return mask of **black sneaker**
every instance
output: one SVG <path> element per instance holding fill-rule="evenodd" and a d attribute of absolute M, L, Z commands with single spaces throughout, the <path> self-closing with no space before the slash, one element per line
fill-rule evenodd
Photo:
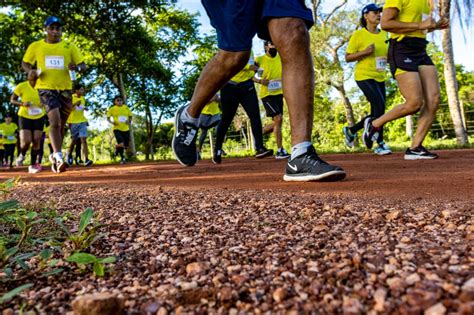
<path fill-rule="evenodd" d="M 345 171 L 340 167 L 331 165 L 321 159 L 317 154 L 313 146 L 307 148 L 307 152 L 288 161 L 284 178 L 285 181 L 336 181 L 344 179 L 346 175 Z"/>
<path fill-rule="evenodd" d="M 263 158 L 274 155 L 273 154 L 273 150 L 264 148 L 261 148 L 257 150 L 256 154 L 256 158 L 261 159 L 259 158 Z"/>
<path fill-rule="evenodd" d="M 408 148 L 405 153 L 404 159 L 407 160 L 418 160 L 433 159 L 437 159 L 438 155 L 427 150 L 423 146 L 419 146 L 416 148 L 412 149 Z"/>
<path fill-rule="evenodd" d="M 85 165 L 83 166 L 87 166 L 85 167 L 92 165 L 93 163 L 93 161 L 89 159 L 87 159 L 83 164 Z"/>
<path fill-rule="evenodd" d="M 223 151 L 221 150 L 215 150 L 213 153 L 212 158 L 212 162 L 215 164 L 221 164 L 222 160 Z"/>
<path fill-rule="evenodd" d="M 354 148 L 354 143 L 357 135 L 356 134 L 352 134 L 349 128 L 350 127 L 344 126 L 346 127 L 343 127 L 342 131 L 344 135 L 344 142 L 348 148 Z"/>
<path fill-rule="evenodd" d="M 365 146 L 369 149 L 371 149 L 375 140 L 376 142 L 379 136 L 379 132 L 380 128 L 375 128 L 372 124 L 373 118 L 369 117 L 364 121 L 364 131 L 362 137 L 363 142 Z"/>
<path fill-rule="evenodd" d="M 175 156 L 177 160 L 181 165 L 186 166 L 192 166 L 197 163 L 198 157 L 196 146 L 196 141 L 198 128 L 190 124 L 182 122 L 181 118 L 181 114 L 188 106 L 182 106 L 176 111 L 175 118 L 175 133 L 172 140 L 172 149 Z"/>

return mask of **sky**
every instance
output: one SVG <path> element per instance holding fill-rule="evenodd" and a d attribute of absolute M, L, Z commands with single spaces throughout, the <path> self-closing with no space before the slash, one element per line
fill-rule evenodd
<path fill-rule="evenodd" d="M 474 71 L 474 28 L 472 27 L 468 30 L 463 32 L 460 27 L 458 22 L 455 21 L 452 27 L 454 55 L 456 64 L 461 64 L 465 66 L 467 70 Z M 185 9 L 192 13 L 196 12 L 200 12 L 199 22 L 201 23 L 200 32 L 204 34 L 212 31 L 213 29 L 200 0 L 178 0 L 178 7 Z M 254 39 L 254 53 L 257 55 L 263 54 L 262 41 L 256 37 Z M 349 0 L 349 8 L 362 8 L 362 6 L 358 5 L 356 0 Z M 428 39 L 433 40 L 440 45 L 440 39 L 439 32 L 435 32 L 435 37 L 430 36 Z M 333 3 L 333 1 L 326 1 L 326 3 Z"/>

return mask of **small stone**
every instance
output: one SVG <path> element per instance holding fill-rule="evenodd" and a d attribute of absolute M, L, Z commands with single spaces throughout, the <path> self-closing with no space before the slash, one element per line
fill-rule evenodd
<path fill-rule="evenodd" d="M 361 314 L 363 309 L 362 305 L 358 299 L 345 296 L 343 296 L 343 313 L 346 314 Z"/>
<path fill-rule="evenodd" d="M 391 275 L 394 274 L 394 273 L 397 269 L 398 268 L 394 265 L 390 264 L 385 264 L 384 267 L 384 271 L 387 275 Z"/>
<path fill-rule="evenodd" d="M 446 313 L 446 309 L 442 303 L 438 303 L 434 305 L 425 310 L 424 315 L 443 315 Z"/>
<path fill-rule="evenodd" d="M 375 291 L 374 296 L 374 302 L 375 300 L 374 310 L 378 312 L 383 312 L 384 310 L 384 305 L 387 293 L 386 289 L 382 288 L 379 288 Z"/>
<path fill-rule="evenodd" d="M 218 294 L 218 298 L 219 298 L 221 302 L 227 302 L 232 300 L 233 295 L 232 288 L 227 286 L 222 288 L 221 289 Z"/>
<path fill-rule="evenodd" d="M 470 292 L 474 292 L 474 277 L 472 278 L 471 278 L 463 284 L 462 289 L 462 291 Z"/>
<path fill-rule="evenodd" d="M 115 295 L 108 293 L 101 293 L 89 294 L 76 298 L 72 303 L 72 307 L 76 315 L 107 315 L 122 314 L 124 307 L 124 302 Z"/>
<path fill-rule="evenodd" d="M 278 303 L 279 303 L 284 300 L 287 296 L 288 293 L 286 289 L 281 287 L 275 290 L 272 295 L 273 299 Z"/>
<path fill-rule="evenodd" d="M 400 211 L 396 210 L 392 211 L 388 214 L 386 216 L 386 220 L 391 221 L 397 219 L 399 215 Z"/>
<path fill-rule="evenodd" d="M 180 288 L 184 291 L 186 291 L 194 289 L 198 287 L 198 286 L 197 282 L 193 281 L 189 282 L 183 282 L 179 283 Z"/>
<path fill-rule="evenodd" d="M 156 315 L 168 315 L 168 311 L 165 307 L 161 307 L 158 311 Z"/>
<path fill-rule="evenodd" d="M 196 262 L 192 262 L 194 263 L 191 263 L 186 266 L 186 270 L 187 274 L 191 276 L 203 273 L 205 270 L 205 265 L 202 263 Z"/>
<path fill-rule="evenodd" d="M 161 305 L 159 302 L 155 301 L 151 301 L 145 304 L 141 307 L 141 311 L 142 315 L 155 315 L 158 311 L 160 309 Z"/>
<path fill-rule="evenodd" d="M 414 273 L 405 278 L 405 280 L 406 284 L 410 286 L 421 280 L 420 276 L 416 273 Z"/>

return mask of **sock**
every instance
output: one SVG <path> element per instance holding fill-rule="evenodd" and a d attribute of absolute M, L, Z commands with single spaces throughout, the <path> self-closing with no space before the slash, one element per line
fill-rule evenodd
<path fill-rule="evenodd" d="M 37 164 L 37 160 L 38 150 L 33 150 L 32 148 L 31 153 L 31 165 L 33 165 Z"/>
<path fill-rule="evenodd" d="M 180 118 L 183 120 L 181 121 L 191 124 L 196 127 L 199 123 L 199 118 L 195 118 L 191 116 L 190 115 L 188 112 L 188 107 L 186 107 L 181 114 Z"/>
<path fill-rule="evenodd" d="M 291 159 L 293 159 L 307 152 L 307 148 L 313 144 L 309 141 L 305 141 L 300 143 L 299 143 L 292 147 Z"/>
<path fill-rule="evenodd" d="M 62 152 L 55 152 L 53 155 L 53 156 L 56 160 L 61 159 L 61 160 L 63 159 L 63 155 Z"/>

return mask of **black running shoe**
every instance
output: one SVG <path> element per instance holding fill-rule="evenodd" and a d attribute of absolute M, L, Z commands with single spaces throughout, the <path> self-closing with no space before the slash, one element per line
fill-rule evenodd
<path fill-rule="evenodd" d="M 408 148 L 405 153 L 404 159 L 407 160 L 420 160 L 433 159 L 437 159 L 438 155 L 434 153 L 430 152 L 425 148 L 423 146 L 419 146 L 416 148 L 412 149 Z"/>
<path fill-rule="evenodd" d="M 348 148 L 354 148 L 354 143 L 356 138 L 356 134 L 353 135 L 350 130 L 349 127 L 345 126 L 344 126 L 342 130 L 342 131 L 344 135 L 344 142 Z"/>
<path fill-rule="evenodd" d="M 372 124 L 373 119 L 369 116 L 364 122 L 364 131 L 362 137 L 363 142 L 365 146 L 369 149 L 371 149 L 375 140 L 376 142 L 379 136 L 379 132 L 380 128 L 375 128 Z"/>
<path fill-rule="evenodd" d="M 269 149 L 267 149 L 263 147 L 263 148 L 258 149 L 256 153 L 256 158 L 261 159 L 259 158 L 263 158 L 274 155 L 273 154 L 273 150 Z"/>
<path fill-rule="evenodd" d="M 222 160 L 223 151 L 218 149 L 213 152 L 212 158 L 212 162 L 215 164 L 221 164 Z"/>
<path fill-rule="evenodd" d="M 87 166 L 85 167 L 92 165 L 93 163 L 93 161 L 89 159 L 87 159 L 83 164 L 85 165 L 83 166 Z"/>
<path fill-rule="evenodd" d="M 181 106 L 177 111 L 175 115 L 175 133 L 172 140 L 172 149 L 175 156 L 179 163 L 184 166 L 192 166 L 197 163 L 198 158 L 198 154 L 196 148 L 196 141 L 198 128 L 188 123 L 184 123 L 181 119 L 181 114 L 188 106 Z"/>
<path fill-rule="evenodd" d="M 284 178 L 285 181 L 336 181 L 344 179 L 346 175 L 345 171 L 340 167 L 331 165 L 321 159 L 317 154 L 313 146 L 307 148 L 307 152 L 288 161 Z"/>

